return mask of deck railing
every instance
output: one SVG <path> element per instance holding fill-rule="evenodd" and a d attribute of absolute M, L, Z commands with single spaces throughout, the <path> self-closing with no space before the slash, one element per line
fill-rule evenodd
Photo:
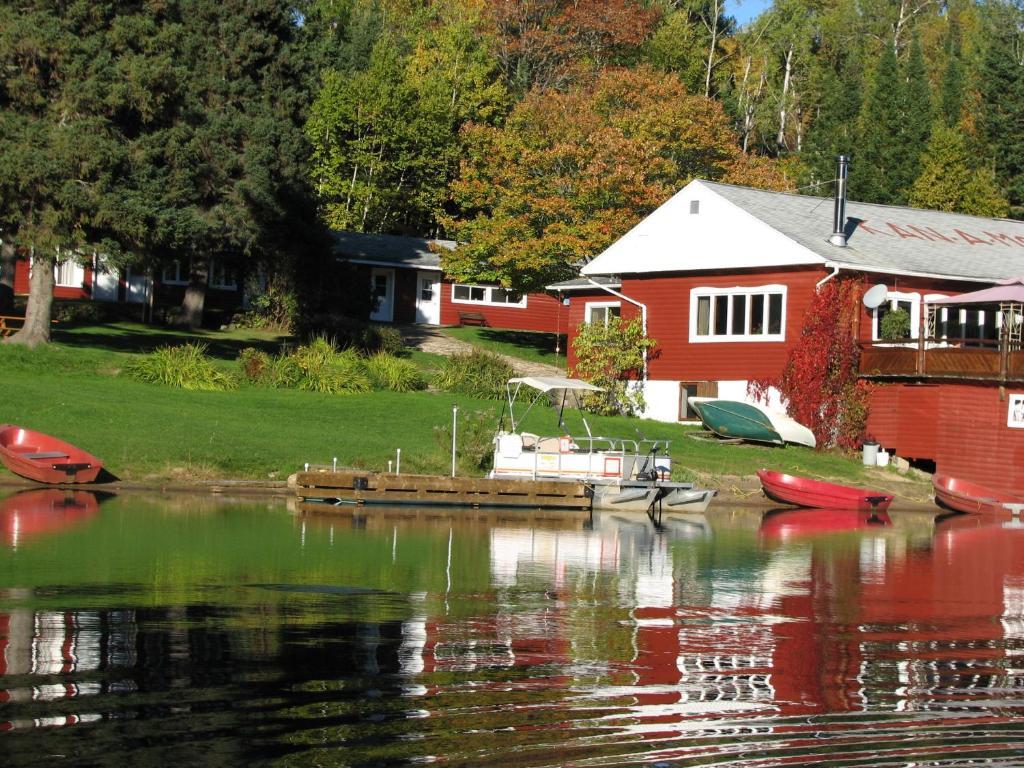
<path fill-rule="evenodd" d="M 922 338 L 906 342 L 877 342 L 861 344 L 860 375 L 866 378 L 945 378 L 992 381 L 1024 381 L 1024 350 L 1013 348 L 1002 340 L 933 338 Z"/>

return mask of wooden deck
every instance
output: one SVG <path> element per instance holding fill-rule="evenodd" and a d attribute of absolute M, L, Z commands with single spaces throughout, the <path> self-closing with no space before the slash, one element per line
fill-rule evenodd
<path fill-rule="evenodd" d="M 987 346 L 947 346 L 918 344 L 904 346 L 875 344 L 862 346 L 859 369 L 861 377 L 882 379 L 889 378 L 951 379 L 973 381 L 1012 382 L 1024 381 L 1024 351 Z"/>
<path fill-rule="evenodd" d="M 591 495 L 583 483 L 574 482 L 451 477 L 430 475 L 404 474 L 400 475 L 353 470 L 298 472 L 291 481 L 300 501 L 324 501 L 358 505 L 370 504 L 460 507 L 511 507 L 535 509 L 591 509 Z"/>

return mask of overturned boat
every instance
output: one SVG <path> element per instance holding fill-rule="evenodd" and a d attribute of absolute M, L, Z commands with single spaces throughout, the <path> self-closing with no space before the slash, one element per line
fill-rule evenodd
<path fill-rule="evenodd" d="M 812 431 L 786 414 L 759 404 L 715 398 L 691 397 L 687 401 L 697 413 L 708 430 L 722 437 L 777 445 L 794 444 L 812 448 L 816 447 L 816 440 Z"/>
<path fill-rule="evenodd" d="M 564 421 L 566 406 L 578 409 L 580 397 L 589 392 L 601 392 L 600 388 L 582 380 L 558 377 L 518 377 L 507 381 L 507 398 L 494 442 L 494 462 L 490 478 L 517 478 L 525 480 L 558 480 L 583 482 L 593 494 L 592 508 L 648 512 L 665 509 L 699 513 L 706 509 L 717 491 L 697 488 L 693 483 L 671 482 L 671 462 L 668 451 L 670 441 L 593 435 L 585 417 L 580 413 L 583 433 L 569 434 Z M 557 434 L 546 435 L 523 430 L 523 424 L 535 405 L 542 402 L 557 406 Z"/>

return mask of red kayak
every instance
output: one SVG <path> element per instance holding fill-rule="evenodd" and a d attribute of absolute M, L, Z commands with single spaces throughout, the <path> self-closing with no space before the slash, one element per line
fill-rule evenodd
<path fill-rule="evenodd" d="M 967 481 L 943 475 L 935 474 L 932 481 L 936 503 L 953 510 L 966 513 L 1009 517 L 1012 513 L 1003 504 L 1015 504 L 1024 505 L 1024 495 L 983 486 Z"/>
<path fill-rule="evenodd" d="M 84 450 L 46 434 L 14 425 L 0 425 L 0 460 L 11 472 L 39 482 L 52 484 L 93 482 L 102 468 L 102 461 Z"/>
<path fill-rule="evenodd" d="M 892 495 L 881 492 L 815 480 L 762 469 L 757 472 L 764 493 L 768 498 L 781 503 L 805 507 L 883 512 L 887 510 L 893 499 Z"/>
<path fill-rule="evenodd" d="M 0 530 L 3 536 L 2 543 L 15 547 L 24 540 L 51 533 L 59 532 L 83 522 L 98 512 L 99 504 L 95 494 L 87 491 L 76 491 L 56 489 L 40 489 L 21 492 L 0 501 Z"/>
<path fill-rule="evenodd" d="M 773 539 L 787 539 L 808 536 L 816 536 L 891 525 L 891 520 L 885 512 L 877 513 L 873 512 L 847 509 L 792 509 L 768 512 L 764 515 L 760 528 L 761 536 Z"/>

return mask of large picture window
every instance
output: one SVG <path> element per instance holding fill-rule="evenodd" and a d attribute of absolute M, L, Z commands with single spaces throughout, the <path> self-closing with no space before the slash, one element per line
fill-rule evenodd
<path fill-rule="evenodd" d="M 470 303 L 525 308 L 527 304 L 527 298 L 521 293 L 498 286 L 490 286 L 466 284 L 452 284 L 452 303 Z"/>
<path fill-rule="evenodd" d="M 166 285 L 187 285 L 189 278 L 189 264 L 184 264 L 179 260 L 174 260 L 164 266 L 161 275 L 161 282 Z"/>
<path fill-rule="evenodd" d="M 701 287 L 692 289 L 690 295 L 690 341 L 694 343 L 719 342 L 785 341 L 786 286 L 780 285 L 722 288 Z"/>
<path fill-rule="evenodd" d="M 222 260 L 217 259 L 213 259 L 210 264 L 209 281 L 210 288 L 225 290 L 233 290 L 237 288 L 237 280 L 233 270 L 228 267 Z"/>
<path fill-rule="evenodd" d="M 55 264 L 54 271 L 55 282 L 56 286 L 82 288 L 84 281 L 84 268 L 73 259 L 66 259 Z"/>

